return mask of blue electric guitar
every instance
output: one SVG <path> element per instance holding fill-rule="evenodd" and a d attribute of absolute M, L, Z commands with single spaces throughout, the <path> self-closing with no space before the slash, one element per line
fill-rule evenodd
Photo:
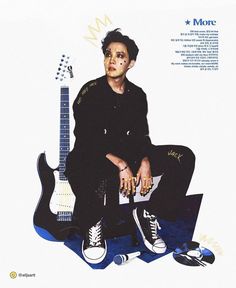
<path fill-rule="evenodd" d="M 69 103 L 69 86 L 60 86 L 60 134 L 59 157 L 59 166 L 53 170 L 47 163 L 45 153 L 41 153 L 38 158 L 37 167 L 40 180 L 41 180 L 42 188 L 41 196 L 34 214 L 33 221 L 36 232 L 42 237 L 48 240 L 56 241 L 65 240 L 72 230 L 76 228 L 72 223 L 72 217 L 75 201 L 75 197 L 67 180 L 64 174 L 66 158 L 70 150 L 70 134 L 69 111 L 70 108 Z M 73 78 L 72 67 L 68 65 L 69 61 L 69 57 L 64 55 L 63 54 L 55 78 L 61 82 L 66 79 L 66 74 L 70 75 L 70 78 Z"/>

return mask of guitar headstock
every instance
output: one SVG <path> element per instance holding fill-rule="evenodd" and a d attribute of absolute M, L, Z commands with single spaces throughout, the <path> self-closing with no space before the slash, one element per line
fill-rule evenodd
<path fill-rule="evenodd" d="M 65 80 L 66 79 L 75 77 L 73 75 L 72 67 L 71 63 L 70 56 L 63 54 L 62 54 L 58 68 L 56 74 L 55 79 L 61 81 Z"/>

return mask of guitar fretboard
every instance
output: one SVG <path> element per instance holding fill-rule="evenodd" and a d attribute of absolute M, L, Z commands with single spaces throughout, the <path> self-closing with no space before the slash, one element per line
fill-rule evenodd
<path fill-rule="evenodd" d="M 69 115 L 69 87 L 67 86 L 63 86 L 61 87 L 60 96 L 61 100 L 60 101 L 60 151 L 59 160 L 60 158 L 59 165 L 59 179 L 62 180 L 67 180 L 67 179 L 64 174 L 66 158 L 70 150 L 70 129 L 69 120 L 70 122 Z"/>

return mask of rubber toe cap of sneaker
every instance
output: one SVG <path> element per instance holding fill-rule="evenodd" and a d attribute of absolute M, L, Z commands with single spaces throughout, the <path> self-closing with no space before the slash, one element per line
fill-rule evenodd
<path fill-rule="evenodd" d="M 153 252 L 158 254 L 165 253 L 165 252 L 167 248 L 166 244 L 165 243 L 162 239 L 157 239 L 153 245 L 152 248 Z"/>
<path fill-rule="evenodd" d="M 95 264 L 102 262 L 102 261 L 105 257 L 106 253 L 106 249 L 105 249 L 101 247 L 91 247 L 93 248 L 89 248 L 83 251 L 83 255 L 86 261 L 90 263 Z"/>

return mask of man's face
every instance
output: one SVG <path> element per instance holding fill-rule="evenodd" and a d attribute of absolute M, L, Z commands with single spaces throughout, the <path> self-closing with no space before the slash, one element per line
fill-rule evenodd
<path fill-rule="evenodd" d="M 106 75 L 113 78 L 117 78 L 122 76 L 125 75 L 129 68 L 133 66 L 135 61 L 134 60 L 130 61 L 128 52 L 126 47 L 127 46 L 122 43 L 118 42 L 113 42 L 108 45 L 104 57 L 104 64 Z"/>

